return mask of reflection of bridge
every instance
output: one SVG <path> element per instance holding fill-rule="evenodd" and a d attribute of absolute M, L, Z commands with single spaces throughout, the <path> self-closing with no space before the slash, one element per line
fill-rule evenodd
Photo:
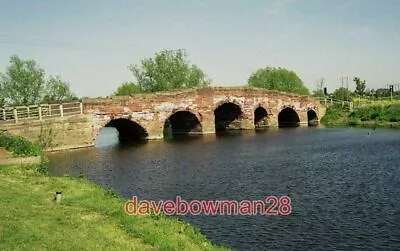
<path fill-rule="evenodd" d="M 63 135 L 56 140 L 60 145 L 65 145 L 69 147 L 73 145 L 92 145 L 94 140 L 102 128 L 106 126 L 112 126 L 118 130 L 120 138 L 140 139 L 145 138 L 151 139 L 162 138 L 165 133 L 179 134 L 204 133 L 213 133 L 217 131 L 233 129 L 251 129 L 267 127 L 299 126 L 317 122 L 325 114 L 325 109 L 318 100 L 310 97 L 251 88 L 206 88 L 147 94 L 137 94 L 131 97 L 118 97 L 94 99 L 84 99 L 77 112 L 83 114 L 72 116 L 64 116 L 53 121 L 45 120 L 41 122 L 23 123 L 19 130 L 13 130 L 18 124 L 11 124 L 5 129 L 11 133 L 25 135 L 32 131 L 25 128 L 38 127 L 42 128 L 45 123 L 48 129 L 53 123 L 58 125 L 55 131 Z"/>

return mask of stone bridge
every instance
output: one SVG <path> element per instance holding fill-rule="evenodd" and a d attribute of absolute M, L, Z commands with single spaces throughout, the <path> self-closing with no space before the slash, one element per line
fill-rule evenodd
<path fill-rule="evenodd" d="M 316 125 L 325 113 L 325 109 L 318 100 L 310 97 L 247 87 L 233 88 L 216 87 L 147 94 L 137 94 L 130 97 L 114 97 L 106 99 L 89 99 L 83 100 L 83 107 L 84 113 L 93 115 L 93 133 L 92 137 L 94 140 L 102 128 L 109 126 L 115 127 L 118 131 L 121 139 L 158 139 L 177 134 L 208 134 L 231 129 L 250 130 L 269 127 L 284 127 Z"/>
<path fill-rule="evenodd" d="M 160 139 L 164 137 L 169 137 L 179 134 L 209 134 L 229 130 L 251 130 L 272 127 L 292 127 L 316 125 L 325 113 L 325 108 L 318 100 L 311 97 L 245 87 L 235 88 L 210 87 L 205 88 L 146 94 L 137 94 L 130 97 L 119 97 L 90 99 L 85 99 L 80 103 L 45 105 L 2 109 L 3 115 L 0 119 L 0 130 L 13 135 L 21 135 L 33 141 L 51 141 L 52 149 L 63 149 L 93 146 L 95 139 L 104 127 L 114 127 L 118 130 L 120 140 Z"/>

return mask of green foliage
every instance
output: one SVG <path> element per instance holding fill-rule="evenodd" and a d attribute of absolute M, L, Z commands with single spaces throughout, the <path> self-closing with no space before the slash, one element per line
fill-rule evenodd
<path fill-rule="evenodd" d="M 259 69 L 254 73 L 250 76 L 248 82 L 249 86 L 268 89 L 300 94 L 304 94 L 308 95 L 309 91 L 304 85 L 301 79 L 297 75 L 297 74 L 292 71 L 282 68 L 277 68 L 267 67 Z"/>
<path fill-rule="evenodd" d="M 41 174 L 44 175 L 49 175 L 49 170 L 48 165 L 49 167 L 49 162 L 44 153 L 42 153 L 41 156 L 41 160 L 39 164 L 37 166 L 36 171 Z"/>
<path fill-rule="evenodd" d="M 336 89 L 333 94 L 333 98 L 337 100 L 348 101 L 350 101 L 352 97 L 352 93 L 347 89 L 343 87 L 339 87 L 341 88 Z"/>
<path fill-rule="evenodd" d="M 355 93 L 360 96 L 363 96 L 365 92 L 366 87 L 366 83 L 364 79 L 364 81 L 361 81 L 361 79 L 357 77 L 356 77 L 352 80 L 355 82 L 356 86 L 356 88 Z"/>
<path fill-rule="evenodd" d="M 128 82 L 126 82 L 124 83 L 118 87 L 114 94 L 116 96 L 128 96 L 137 93 L 143 92 L 139 86 L 134 83 Z"/>
<path fill-rule="evenodd" d="M 76 98 L 75 94 L 71 92 L 69 83 L 65 82 L 66 81 L 61 80 L 60 76 L 50 76 L 50 77 L 46 84 L 46 88 L 44 97 L 43 102 L 48 103 L 53 103 L 58 102 L 56 103 L 67 102 L 71 101 L 75 98 Z"/>
<path fill-rule="evenodd" d="M 21 59 L 18 56 L 14 55 L 10 57 L 10 66 L 7 67 L 5 74 L 0 74 L 0 84 L 1 82 L 3 96 L 7 104 L 15 106 L 20 105 L 27 105 L 39 103 L 42 99 L 43 95 L 45 79 L 45 74 L 43 69 L 39 67 L 34 60 L 29 60 L 25 61 Z"/>
<path fill-rule="evenodd" d="M 351 118 L 356 118 L 361 120 L 362 121 L 377 121 L 396 122 L 400 122 L 400 104 L 391 104 L 389 105 L 379 105 L 364 107 L 356 109 L 348 116 Z"/>
<path fill-rule="evenodd" d="M 346 117 L 347 117 L 348 113 L 348 106 L 344 106 L 341 104 L 334 104 L 328 107 L 327 106 L 325 117 L 324 115 L 321 119 L 321 123 L 326 124 L 331 124 L 341 120 Z"/>
<path fill-rule="evenodd" d="M 183 88 L 202 87 L 209 86 L 211 82 L 202 70 L 195 65 L 190 65 L 186 53 L 182 50 L 164 50 L 155 54 L 155 57 L 142 60 L 140 67 L 136 65 L 130 65 L 129 68 L 133 74 L 137 81 L 139 88 L 145 92 L 152 92 Z"/>
<path fill-rule="evenodd" d="M 389 126 L 394 127 L 391 123 L 396 122 L 400 122 L 400 103 L 393 103 L 395 104 L 381 105 L 372 105 L 358 108 L 354 109 L 354 111 L 350 113 L 347 106 L 341 107 L 343 106 L 339 104 L 335 104 L 327 108 L 325 116 L 321 119 L 321 123 L 328 125 L 348 125 L 352 126 L 367 125 L 378 126 L 376 125 L 385 126 Z"/>
<path fill-rule="evenodd" d="M 390 97 L 390 90 L 385 88 L 381 88 L 377 89 L 374 93 L 374 96 L 378 98 L 381 97 Z"/>
<path fill-rule="evenodd" d="M 8 151 L 13 153 L 13 156 L 18 157 L 39 156 L 42 152 L 42 147 L 39 145 L 31 142 L 24 138 L 20 136 L 10 136 L 3 134 L 5 133 L 0 133 L 0 147 L 3 147 Z"/>
<path fill-rule="evenodd" d="M 14 55 L 10 57 L 10 64 L 7 68 L 5 73 L 0 73 L 0 107 L 4 105 L 12 106 L 29 105 L 45 102 L 51 103 L 58 102 L 65 102 L 77 99 L 73 93 L 70 90 L 69 84 L 61 80 L 60 76 L 52 77 L 52 76 L 46 81 L 45 71 L 33 60 L 21 60 L 18 56 Z"/>

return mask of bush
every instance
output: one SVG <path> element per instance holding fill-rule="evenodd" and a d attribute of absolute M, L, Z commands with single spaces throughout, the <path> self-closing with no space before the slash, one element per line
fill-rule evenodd
<path fill-rule="evenodd" d="M 334 122 L 338 121 L 346 117 L 347 117 L 348 111 L 348 106 L 342 106 L 342 104 L 333 104 L 327 108 L 325 116 L 322 117 L 321 122 L 322 123 L 326 124 L 330 124 Z"/>
<path fill-rule="evenodd" d="M 20 136 L 12 136 L 4 135 L 6 134 L 0 132 L 0 147 L 4 147 L 7 151 L 12 152 L 13 156 L 19 156 L 23 157 L 32 156 L 39 156 L 42 152 L 42 147 L 39 145 L 31 142 L 24 138 Z"/>
<path fill-rule="evenodd" d="M 362 121 L 379 121 L 392 122 L 396 122 L 400 121 L 400 104 L 391 104 L 389 105 L 379 105 L 364 107 L 356 109 L 353 113 L 350 114 L 350 118 L 357 118 L 361 120 Z"/>

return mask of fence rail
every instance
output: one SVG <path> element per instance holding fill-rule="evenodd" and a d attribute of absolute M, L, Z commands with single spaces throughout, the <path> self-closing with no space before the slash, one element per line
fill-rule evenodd
<path fill-rule="evenodd" d="M 9 107 L 0 108 L 0 123 L 16 123 L 23 122 L 29 120 L 42 120 L 50 118 L 58 117 L 62 117 L 70 115 L 83 114 L 83 106 L 81 102 L 77 102 L 73 103 L 53 104 L 45 104 L 25 106 Z"/>

